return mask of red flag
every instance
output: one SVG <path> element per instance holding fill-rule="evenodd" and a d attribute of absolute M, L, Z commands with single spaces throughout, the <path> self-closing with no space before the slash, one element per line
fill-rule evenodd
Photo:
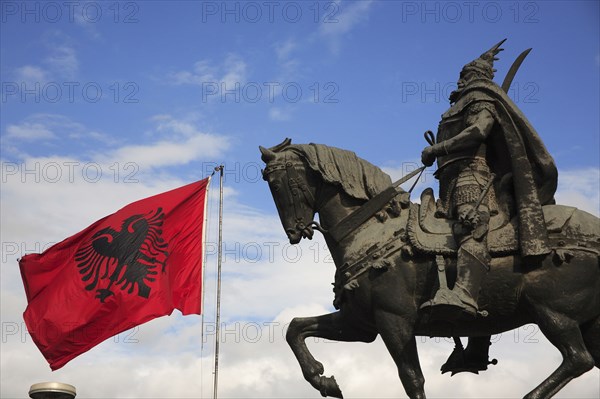
<path fill-rule="evenodd" d="M 20 259 L 20 268 L 28 302 L 24 317 L 29 333 L 53 370 L 60 368 L 72 359 L 110 337 L 160 316 L 170 315 L 175 307 L 185 314 L 201 314 L 201 305 L 204 214 L 209 178 L 177 189 L 137 201 L 98 221 L 79 233 L 49 248 L 41 254 L 29 254 Z"/>

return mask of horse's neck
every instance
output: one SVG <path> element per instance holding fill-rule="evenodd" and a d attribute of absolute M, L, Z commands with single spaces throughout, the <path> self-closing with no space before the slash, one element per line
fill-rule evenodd
<path fill-rule="evenodd" d="M 346 194 L 341 188 L 330 185 L 324 187 L 320 197 L 318 210 L 320 222 L 323 228 L 328 229 L 336 225 L 342 220 L 353 212 L 366 202 L 366 201 L 353 198 Z"/>
<path fill-rule="evenodd" d="M 374 217 L 370 218 L 359 227 L 345 237 L 342 242 L 338 242 L 328 235 L 324 235 L 332 257 L 338 269 L 348 262 L 352 262 L 358 258 L 362 257 L 367 249 L 375 245 L 382 244 L 393 238 L 396 232 L 406 227 L 408 216 L 408 209 L 404 209 L 400 216 L 392 218 L 386 224 Z M 330 229 L 367 202 L 366 200 L 359 200 L 349 196 L 338 187 L 334 187 L 326 196 L 327 191 L 322 189 L 318 208 L 321 225 L 325 229 Z"/>
<path fill-rule="evenodd" d="M 322 201 L 318 210 L 320 223 L 324 229 L 330 229 L 335 226 L 341 221 L 361 206 L 366 201 L 360 201 L 348 196 L 344 191 L 339 188 L 335 191 L 331 189 L 323 191 L 327 191 L 322 197 Z M 341 267 L 343 263 L 346 250 L 338 245 L 330 236 L 325 235 L 326 242 L 333 260 L 337 268 Z"/>

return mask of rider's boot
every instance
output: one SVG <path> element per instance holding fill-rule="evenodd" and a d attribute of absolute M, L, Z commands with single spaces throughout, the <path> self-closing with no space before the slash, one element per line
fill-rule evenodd
<path fill-rule="evenodd" d="M 463 318 L 472 318 L 476 317 L 478 310 L 477 300 L 479 295 L 480 288 L 489 268 L 490 258 L 485 241 L 481 242 L 469 237 L 463 241 L 458 253 L 457 260 L 457 276 L 456 283 L 451 291 L 446 287 L 441 287 L 436 293 L 433 299 L 424 303 L 420 308 L 426 310 L 431 310 L 431 317 L 435 319 L 452 321 Z"/>
<path fill-rule="evenodd" d="M 472 238 L 468 238 L 462 244 L 458 252 L 457 263 L 457 277 L 456 282 L 452 290 L 456 295 L 459 301 L 459 305 L 465 313 L 470 316 L 475 317 L 478 311 L 478 307 L 477 303 L 480 289 L 483 281 L 486 276 L 489 269 L 490 257 L 486 243 L 478 241 Z"/>

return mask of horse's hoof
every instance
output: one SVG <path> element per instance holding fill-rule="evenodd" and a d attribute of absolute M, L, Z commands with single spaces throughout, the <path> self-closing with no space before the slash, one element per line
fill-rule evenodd
<path fill-rule="evenodd" d="M 323 397 L 329 396 L 337 398 L 343 399 L 343 395 L 333 375 L 330 377 L 321 377 L 320 383 L 321 387 L 320 392 Z"/>

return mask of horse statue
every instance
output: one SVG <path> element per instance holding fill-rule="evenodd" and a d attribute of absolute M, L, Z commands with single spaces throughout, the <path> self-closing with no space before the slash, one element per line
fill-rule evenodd
<path fill-rule="evenodd" d="M 287 140 L 270 149 L 259 147 L 266 165 L 262 176 L 268 183 L 282 223 L 290 243 L 297 244 L 303 238 L 312 238 L 315 229 L 322 232 L 336 266 L 334 307 L 339 311 L 319 316 L 293 319 L 286 334 L 286 339 L 298 361 L 305 379 L 324 396 L 343 397 L 335 378 L 324 376 L 324 366 L 312 356 L 305 343 L 307 337 L 318 337 L 336 341 L 371 342 L 380 334 L 397 367 L 403 387 L 410 398 L 425 398 L 424 379 L 419 362 L 415 336 L 446 337 L 484 337 L 514 329 L 534 322 L 564 357 L 560 366 L 524 398 L 550 398 L 571 380 L 600 365 L 600 223 L 597 217 L 572 207 L 557 205 L 544 206 L 544 214 L 553 249 L 552 253 L 542 258 L 530 260 L 520 257 L 515 220 L 490 221 L 491 270 L 483 284 L 479 298 L 481 313 L 475 318 L 458 324 L 432 319 L 419 307 L 437 291 L 453 284 L 452 256 L 456 254 L 448 221 L 435 218 L 431 189 L 424 190 L 420 205 L 410 202 L 409 193 L 393 186 L 390 177 L 377 167 L 359 158 L 352 152 L 318 144 L 296 145 Z M 445 260 L 447 265 L 440 273 L 439 263 Z M 317 212 L 320 223 L 313 221 Z"/>

